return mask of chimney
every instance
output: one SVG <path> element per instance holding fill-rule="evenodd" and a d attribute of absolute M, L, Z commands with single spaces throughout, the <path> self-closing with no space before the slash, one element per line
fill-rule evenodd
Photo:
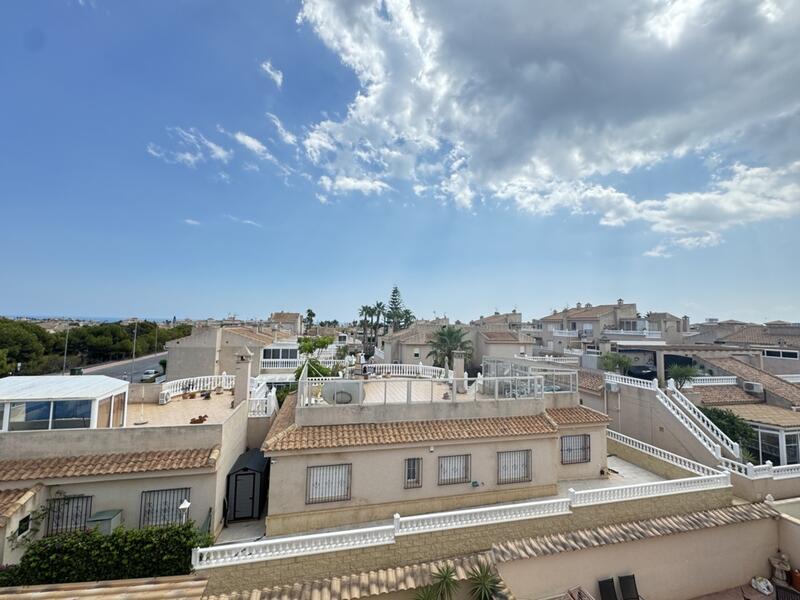
<path fill-rule="evenodd" d="M 686 332 L 690 331 L 690 320 L 689 316 L 685 315 L 684 315 L 681 320 L 682 328 L 682 332 Z"/>
<path fill-rule="evenodd" d="M 452 365 L 454 380 L 456 380 L 456 391 L 459 393 L 466 393 L 466 382 L 464 379 L 466 375 L 465 370 L 465 351 L 452 351 L 453 364 Z"/>
<path fill-rule="evenodd" d="M 617 305 L 620 306 L 622 306 L 624 303 L 623 299 L 621 298 L 620 297 L 617 301 Z"/>
<path fill-rule="evenodd" d="M 592 304 L 587 302 L 585 306 L 587 308 L 591 308 L 592 306 Z"/>
<path fill-rule="evenodd" d="M 576 309 L 581 309 L 582 307 L 582 306 L 581 302 L 577 302 L 576 305 Z"/>
<path fill-rule="evenodd" d="M 235 380 L 234 391 L 234 406 L 237 406 L 243 402 L 249 401 L 249 385 L 253 355 L 251 351 L 245 347 L 236 357 L 234 369 Z"/>

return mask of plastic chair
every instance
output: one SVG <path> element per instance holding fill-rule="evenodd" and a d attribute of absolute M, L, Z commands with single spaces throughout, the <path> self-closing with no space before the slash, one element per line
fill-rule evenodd
<path fill-rule="evenodd" d="M 600 596 L 600 600 L 619 600 L 614 583 L 613 578 L 610 578 L 598 581 L 598 585 Z"/>
<path fill-rule="evenodd" d="M 622 600 L 645 600 L 639 595 L 638 591 L 635 576 L 631 574 L 631 575 L 622 576 L 618 577 L 619 584 L 622 595 Z"/>

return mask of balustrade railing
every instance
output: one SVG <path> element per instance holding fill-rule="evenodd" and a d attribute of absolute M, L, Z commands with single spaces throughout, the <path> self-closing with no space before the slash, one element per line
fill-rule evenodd
<path fill-rule="evenodd" d="M 800 374 L 786 374 L 777 376 L 790 383 L 800 383 Z"/>
<path fill-rule="evenodd" d="M 162 389 L 159 395 L 159 402 L 163 404 L 169 401 L 173 396 L 184 393 L 193 393 L 214 390 L 218 388 L 226 390 L 232 389 L 235 384 L 235 375 L 214 375 L 180 379 L 162 384 Z"/>
<path fill-rule="evenodd" d="M 552 332 L 553 336 L 557 337 L 578 338 L 578 330 L 573 330 L 553 329 Z"/>
<path fill-rule="evenodd" d="M 699 423 L 712 435 L 714 440 L 729 451 L 734 457 L 739 458 L 740 454 L 739 444 L 735 442 L 716 425 L 679 390 L 675 385 L 674 381 L 670 379 L 667 384 L 673 400 Z"/>
<path fill-rule="evenodd" d="M 661 338 L 662 332 L 657 330 L 622 330 L 604 329 L 602 333 L 608 335 L 631 336 L 635 336 L 649 338 Z"/>
<path fill-rule="evenodd" d="M 737 385 L 737 378 L 734 376 L 720 376 L 714 377 L 708 376 L 710 377 L 696 377 L 691 379 L 688 383 L 688 387 L 699 386 L 722 385 Z"/>
<path fill-rule="evenodd" d="M 606 383 L 616 383 L 638 388 L 651 390 L 658 389 L 658 384 L 657 380 L 645 380 L 613 373 L 606 372 L 604 375 Z"/>
<path fill-rule="evenodd" d="M 682 423 L 685 427 L 714 457 L 718 459 L 722 457 L 721 446 L 713 440 L 684 412 L 678 407 L 674 401 L 661 390 L 657 386 L 654 390 L 659 401 L 672 415 Z"/>
<path fill-rule="evenodd" d="M 363 368 L 367 373 L 372 373 L 376 375 L 385 375 L 409 377 L 444 378 L 448 375 L 443 368 L 418 364 L 401 364 L 377 363 L 373 364 L 364 365 Z"/>
<path fill-rule="evenodd" d="M 306 358 L 299 358 L 295 359 L 261 359 L 261 369 L 296 369 L 306 362 Z M 346 364 L 347 360 L 345 359 L 327 358 L 319 358 L 318 361 L 324 366 L 329 368 L 338 365 Z"/>
<path fill-rule="evenodd" d="M 608 439 L 621 443 L 666 462 L 683 469 L 703 476 L 719 474 L 719 471 L 695 461 L 679 455 L 672 453 L 660 448 L 611 430 L 607 430 L 607 435 Z"/>
<path fill-rule="evenodd" d="M 540 355 L 535 356 L 515 355 L 514 359 L 525 360 L 532 362 L 539 362 L 559 364 L 566 364 L 575 365 L 579 364 L 580 360 L 578 356 L 562 356 Z"/>
<path fill-rule="evenodd" d="M 700 477 L 685 478 L 633 485 L 577 491 L 573 489 L 568 490 L 572 506 L 582 506 L 638 499 L 641 498 L 721 488 L 730 486 L 730 473 L 726 472 Z"/>

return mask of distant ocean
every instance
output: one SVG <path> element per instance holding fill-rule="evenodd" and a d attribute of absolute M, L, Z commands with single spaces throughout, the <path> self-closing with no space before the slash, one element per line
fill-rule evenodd
<path fill-rule="evenodd" d="M 111 317 L 89 316 L 63 315 L 55 315 L 26 314 L 22 315 L 5 315 L 9 318 L 14 319 L 23 318 L 43 320 L 49 320 L 47 319 L 58 320 L 93 321 L 106 323 L 109 322 L 116 322 L 131 318 L 138 318 L 142 320 L 155 321 L 162 322 L 168 320 L 172 320 L 172 317 L 156 317 L 150 316 L 128 317 Z"/>

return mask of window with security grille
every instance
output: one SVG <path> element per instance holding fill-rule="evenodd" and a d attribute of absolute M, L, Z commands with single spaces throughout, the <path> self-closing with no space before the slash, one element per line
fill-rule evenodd
<path fill-rule="evenodd" d="M 140 519 L 139 527 L 156 526 L 164 526 L 174 524 L 181 524 L 182 516 L 179 506 L 186 500 L 190 500 L 190 488 L 176 488 L 170 489 L 147 491 L 142 492 L 141 496 Z"/>
<path fill-rule="evenodd" d="M 413 488 L 418 488 L 422 486 L 422 458 L 409 458 L 404 460 L 404 473 L 405 477 L 404 482 L 404 486 L 406 489 Z"/>
<path fill-rule="evenodd" d="M 462 483 L 466 483 L 470 481 L 470 454 L 463 455 L 441 456 L 438 463 L 439 470 L 438 485 L 444 485 Z"/>
<path fill-rule="evenodd" d="M 497 480 L 498 484 L 506 484 L 532 481 L 531 450 L 520 450 L 516 451 L 506 451 L 497 453 Z"/>
<path fill-rule="evenodd" d="M 342 501 L 350 500 L 351 494 L 351 478 L 352 464 L 337 464 L 311 467 L 307 469 L 306 504 Z"/>
<path fill-rule="evenodd" d="M 47 517 L 46 536 L 56 535 L 56 534 L 86 529 L 87 520 L 91 516 L 92 506 L 92 496 L 76 495 L 56 497 L 48 500 L 47 511 Z"/>
<path fill-rule="evenodd" d="M 573 464 L 590 462 L 591 458 L 590 443 L 590 436 L 588 434 L 561 436 L 561 464 Z"/>

